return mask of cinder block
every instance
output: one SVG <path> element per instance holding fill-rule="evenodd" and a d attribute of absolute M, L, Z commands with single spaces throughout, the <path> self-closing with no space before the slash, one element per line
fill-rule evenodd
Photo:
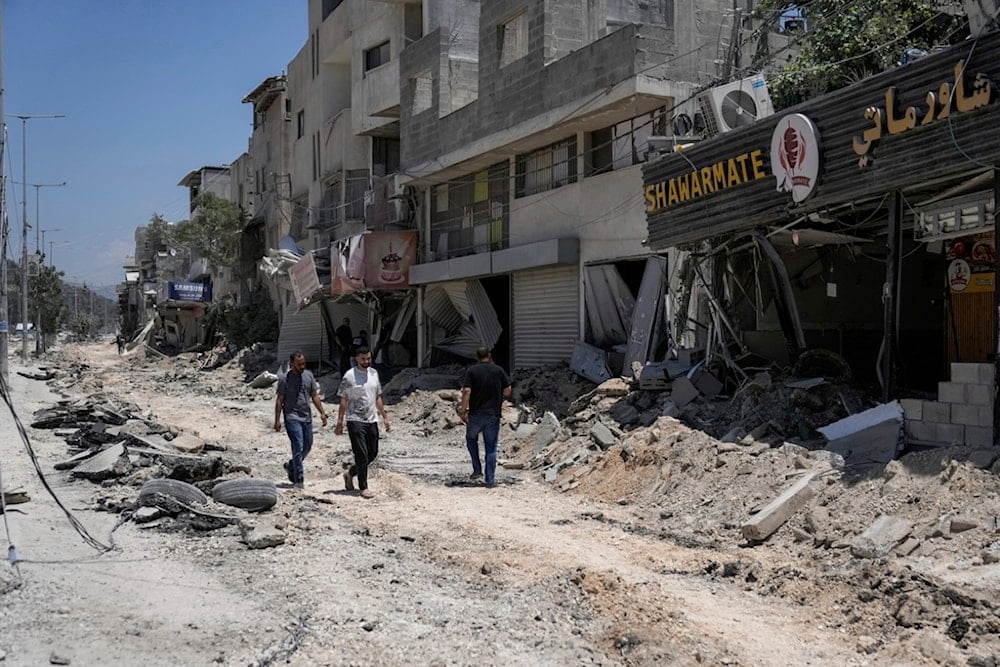
<path fill-rule="evenodd" d="M 978 384 L 971 384 L 967 386 L 967 401 L 969 405 L 988 406 L 992 406 L 994 401 L 994 390 L 992 385 Z"/>
<path fill-rule="evenodd" d="M 951 363 L 951 369 L 950 380 L 954 383 L 959 383 L 976 384 L 980 382 L 980 364 L 970 363 Z"/>
<path fill-rule="evenodd" d="M 916 399 L 901 399 L 900 404 L 903 409 L 905 419 L 918 421 L 922 419 L 923 409 L 923 401 Z"/>
<path fill-rule="evenodd" d="M 993 427 L 984 427 L 970 426 L 966 427 L 965 440 L 966 444 L 977 446 L 994 446 Z"/>
<path fill-rule="evenodd" d="M 946 403 L 966 403 L 967 399 L 966 394 L 967 384 L 963 383 L 949 382 L 938 382 L 938 395 L 939 401 Z"/>
<path fill-rule="evenodd" d="M 977 425 L 985 427 L 992 427 L 994 422 L 994 415 L 993 406 L 988 407 L 979 407 L 979 421 Z"/>
<path fill-rule="evenodd" d="M 980 413 L 981 407 L 967 404 L 951 404 L 951 423 L 972 426 L 981 426 L 980 419 Z"/>
<path fill-rule="evenodd" d="M 934 401 L 924 401 L 922 409 L 922 418 L 924 422 L 939 423 L 951 423 L 951 404 Z"/>
<path fill-rule="evenodd" d="M 965 426 L 958 424 L 935 424 L 936 434 L 935 441 L 948 444 L 959 444 L 964 442 L 965 434 Z"/>
<path fill-rule="evenodd" d="M 995 378 L 995 366 L 992 364 L 979 364 L 979 383 L 982 384 L 993 385 Z"/>
<path fill-rule="evenodd" d="M 936 442 L 937 435 L 936 430 L 936 424 L 917 420 L 906 420 L 905 425 L 905 432 L 907 439 L 911 441 L 932 442 Z"/>

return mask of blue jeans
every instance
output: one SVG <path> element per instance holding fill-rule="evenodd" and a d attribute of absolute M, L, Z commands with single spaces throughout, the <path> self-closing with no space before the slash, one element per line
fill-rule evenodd
<path fill-rule="evenodd" d="M 313 443 L 313 432 L 312 421 L 304 422 L 285 418 L 285 427 L 290 441 L 292 454 L 291 465 L 293 474 L 297 482 L 302 482 L 304 478 L 304 460 L 311 450 Z"/>
<path fill-rule="evenodd" d="M 485 450 L 485 483 L 491 487 L 495 482 L 495 474 L 500 423 L 500 417 L 491 413 L 469 413 L 466 431 L 466 443 L 471 458 L 474 473 L 480 474 L 484 473 L 479 456 L 479 435 L 482 433 Z"/>

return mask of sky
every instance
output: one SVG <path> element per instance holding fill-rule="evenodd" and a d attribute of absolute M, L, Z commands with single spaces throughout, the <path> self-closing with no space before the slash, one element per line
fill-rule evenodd
<path fill-rule="evenodd" d="M 188 189 L 177 185 L 186 174 L 203 166 L 227 165 L 246 151 L 252 128 L 252 106 L 241 101 L 267 77 L 282 74 L 308 38 L 307 0 L 0 0 L 3 106 L 8 132 L 4 171 L 7 177 L 7 208 L 10 225 L 9 256 L 21 258 L 23 181 L 27 182 L 28 252 L 33 254 L 45 229 L 43 250 L 69 282 L 99 289 L 124 281 L 123 265 L 134 253 L 134 232 L 156 213 L 173 222 L 188 218 Z M 23 121 L 10 115 L 65 115 Z"/>

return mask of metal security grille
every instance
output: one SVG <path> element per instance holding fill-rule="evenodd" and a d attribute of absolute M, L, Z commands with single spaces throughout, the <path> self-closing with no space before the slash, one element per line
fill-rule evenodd
<path fill-rule="evenodd" d="M 579 338 L 579 275 L 577 265 L 569 266 L 558 266 L 513 274 L 513 367 L 520 368 L 570 361 L 575 343 Z"/>

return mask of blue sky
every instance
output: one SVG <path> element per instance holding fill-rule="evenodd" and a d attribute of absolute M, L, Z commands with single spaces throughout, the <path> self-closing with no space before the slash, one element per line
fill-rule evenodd
<path fill-rule="evenodd" d="M 28 252 L 36 251 L 36 189 L 40 211 L 37 216 L 45 233 L 44 248 L 69 281 L 99 287 L 122 282 L 125 258 L 134 254 L 134 228 L 147 223 L 155 211 L 172 222 L 187 218 L 187 190 L 176 185 L 190 171 L 202 166 L 228 164 L 245 151 L 252 128 L 252 108 L 241 99 L 267 77 L 282 73 L 308 38 L 308 0 L 2 0 L 2 68 L 5 114 L 64 114 L 67 118 L 27 120 L 27 183 L 32 184 L 68 183 L 65 187 L 27 187 Z M 8 214 L 12 231 L 7 253 L 20 258 L 22 225 L 22 121 L 7 115 L 8 149 L 4 169 L 8 177 Z"/>

